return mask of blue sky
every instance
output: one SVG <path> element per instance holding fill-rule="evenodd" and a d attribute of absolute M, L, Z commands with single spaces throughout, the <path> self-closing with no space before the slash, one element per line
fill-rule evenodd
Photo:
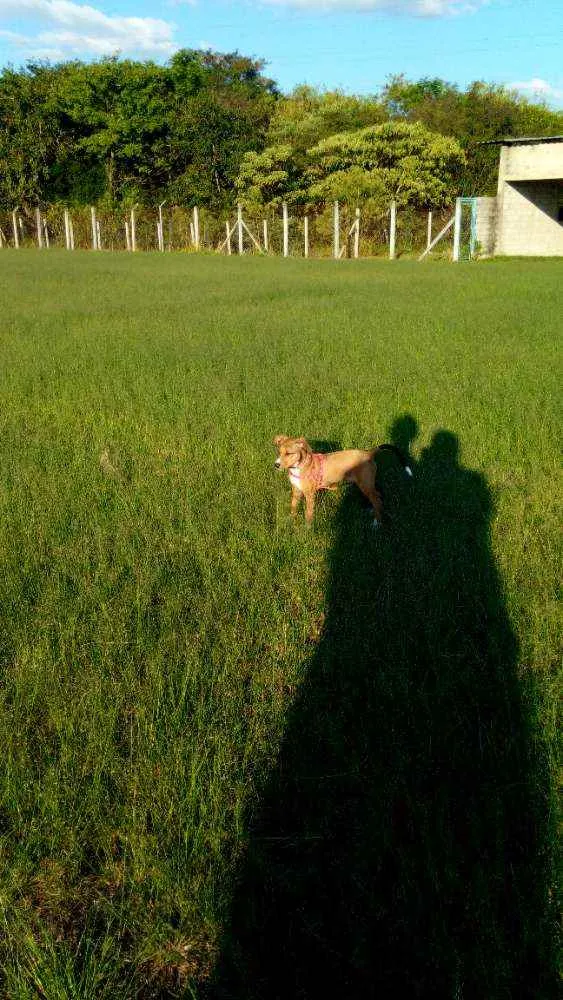
<path fill-rule="evenodd" d="M 29 58 L 63 59 L 74 58 L 90 59 L 117 52 L 127 56 L 165 61 L 177 48 L 212 48 L 218 51 L 234 51 L 267 60 L 267 71 L 286 92 L 299 83 L 360 93 L 376 92 L 390 74 L 403 72 L 409 79 L 435 75 L 463 86 L 476 79 L 516 86 L 528 95 L 544 97 L 552 106 L 563 107 L 563 0 L 160 0 L 13 0 L 0 0 L 0 65 L 19 65 Z"/>

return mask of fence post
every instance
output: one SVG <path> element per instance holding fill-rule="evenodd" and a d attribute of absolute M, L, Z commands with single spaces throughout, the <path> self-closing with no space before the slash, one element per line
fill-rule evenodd
<path fill-rule="evenodd" d="M 453 260 L 453 262 L 458 262 L 460 254 L 461 231 L 462 211 L 462 200 L 458 197 L 456 201 L 454 221 Z"/>
<path fill-rule="evenodd" d="M 96 234 L 97 244 L 96 248 L 97 250 L 101 250 L 102 249 L 101 238 L 101 234 L 100 223 L 97 219 L 96 224 Z"/>
<path fill-rule="evenodd" d="M 14 240 L 14 247 L 19 250 L 19 234 L 18 230 L 17 207 L 12 211 L 12 221 Z"/>
<path fill-rule="evenodd" d="M 357 206 L 355 214 L 354 239 L 354 258 L 358 260 L 359 254 L 359 248 L 360 226 L 360 210 Z"/>
<path fill-rule="evenodd" d="M 162 211 L 163 207 L 166 203 L 166 200 L 159 204 L 159 213 L 158 236 L 159 250 L 164 253 L 164 242 L 163 219 L 163 215 Z"/>
<path fill-rule="evenodd" d="M 38 206 L 35 211 L 36 221 L 37 241 L 39 249 L 42 249 L 44 244 L 43 242 L 42 229 L 41 214 L 40 209 Z"/>
<path fill-rule="evenodd" d="M 427 245 L 426 249 L 428 250 L 432 241 L 432 212 L 430 209 L 428 213 L 427 232 Z"/>
<path fill-rule="evenodd" d="M 124 222 L 125 234 L 126 245 L 126 249 L 129 253 L 131 250 L 131 244 L 129 224 L 126 218 Z"/>
<path fill-rule="evenodd" d="M 306 215 L 304 218 L 304 254 L 305 258 L 309 258 L 309 217 Z"/>
<path fill-rule="evenodd" d="M 339 221 L 339 205 L 338 201 L 335 201 L 333 207 L 333 255 L 335 259 L 339 259 L 340 253 L 340 244 Z"/>
<path fill-rule="evenodd" d="M 136 203 L 131 210 L 131 248 L 132 252 L 136 252 L 137 248 L 136 235 L 136 210 L 138 206 Z"/>
<path fill-rule="evenodd" d="M 196 250 L 200 250 L 200 239 L 199 216 L 199 211 L 197 206 L 194 206 L 193 211 L 194 244 Z"/>
<path fill-rule="evenodd" d="M 69 223 L 70 245 L 70 250 L 74 251 L 75 247 L 74 234 L 73 222 L 72 218 L 69 212 Z"/>
<path fill-rule="evenodd" d="M 282 205 L 283 225 L 283 256 L 288 258 L 289 254 L 289 237 L 288 214 L 288 210 L 287 203 L 283 201 Z"/>
<path fill-rule="evenodd" d="M 228 219 L 225 223 L 226 229 L 227 254 L 230 255 L 232 254 L 231 241 L 231 228 Z"/>
<path fill-rule="evenodd" d="M 267 254 L 269 252 L 268 229 L 268 224 L 267 219 L 263 219 L 263 238 L 264 250 Z"/>
<path fill-rule="evenodd" d="M 70 250 L 70 234 L 69 217 L 69 213 L 67 208 L 65 208 L 64 211 L 65 240 L 65 244 L 67 251 Z"/>
<path fill-rule="evenodd" d="M 442 239 L 451 228 L 455 221 L 455 214 L 449 220 L 440 232 L 435 236 L 430 244 L 423 252 L 417 260 L 422 261 L 439 241 Z"/>
<path fill-rule="evenodd" d="M 238 252 L 240 256 L 244 253 L 243 238 L 242 210 L 240 202 L 237 206 L 237 225 L 238 247 Z"/>
<path fill-rule="evenodd" d="M 46 217 L 43 220 L 43 228 L 45 245 L 48 250 L 50 247 L 50 240 L 48 226 Z"/>
<path fill-rule="evenodd" d="M 396 245 L 396 202 L 394 199 L 391 204 L 390 213 L 390 225 L 389 248 L 389 259 L 395 259 Z"/>
<path fill-rule="evenodd" d="M 92 243 L 92 249 L 95 250 L 97 249 L 97 224 L 95 207 L 91 205 L 91 221 Z"/>

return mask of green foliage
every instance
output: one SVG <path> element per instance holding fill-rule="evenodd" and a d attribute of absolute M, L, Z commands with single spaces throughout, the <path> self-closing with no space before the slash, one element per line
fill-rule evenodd
<path fill-rule="evenodd" d="M 325 138 L 304 153 L 287 145 L 269 147 L 261 153 L 247 153 L 243 158 L 237 186 L 245 200 L 274 205 L 284 199 L 315 204 L 337 199 L 353 204 L 368 200 L 376 205 L 388 208 L 389 201 L 394 198 L 401 205 L 429 206 L 440 207 L 454 196 L 457 178 L 464 164 L 464 155 L 458 143 L 453 140 L 430 132 L 420 124 L 396 121 L 365 127 Z"/>
<path fill-rule="evenodd" d="M 248 202 L 278 206 L 282 200 L 303 202 L 309 200 L 307 170 L 309 159 L 308 151 L 322 141 L 342 132 L 351 132 L 385 121 L 385 109 L 376 98 L 347 95 L 338 91 L 320 92 L 311 87 L 301 86 L 275 105 L 269 125 L 266 148 L 244 154 L 236 184 L 239 195 Z M 351 176 L 341 182 L 355 199 L 357 183 Z"/>
<path fill-rule="evenodd" d="M 73 62 L 52 66 L 32 63 L 19 73 L 7 69 L 0 77 L 0 201 L 6 208 L 64 199 L 67 203 L 155 201 L 165 197 L 190 203 L 221 204 L 232 191 L 243 152 L 262 144 L 276 94 L 274 83 L 261 75 L 262 63 L 235 55 L 185 51 L 176 54 L 168 67 L 112 58 L 89 64 Z"/>
<path fill-rule="evenodd" d="M 292 192 L 297 190 L 301 178 L 294 149 L 289 145 L 268 146 L 261 152 L 249 152 L 244 155 L 236 184 L 241 197 L 250 202 L 275 206 L 291 196 Z"/>
<path fill-rule="evenodd" d="M 290 144 L 296 151 L 304 152 L 324 139 L 335 134 L 354 130 L 385 121 L 387 116 L 385 106 L 375 97 L 365 97 L 345 94 L 339 91 L 320 92 L 310 87 L 302 86 L 297 88 L 283 100 L 278 102 L 274 108 L 268 131 L 268 142 L 273 145 Z"/>
<path fill-rule="evenodd" d="M 174 108 L 169 147 L 171 179 L 168 189 L 169 197 L 182 203 L 221 206 L 230 203 L 242 157 L 246 151 L 262 147 L 271 113 L 277 98 L 274 82 L 262 76 L 263 63 L 251 60 L 238 54 L 225 55 L 184 51 L 173 56 L 170 71 L 173 83 Z"/>
<path fill-rule="evenodd" d="M 498 86 L 475 82 L 465 91 L 436 77 L 412 82 L 401 76 L 392 77 L 379 96 L 360 96 L 302 86 L 281 98 L 275 83 L 264 74 L 264 62 L 238 54 L 185 49 L 175 54 L 167 65 L 110 58 L 87 64 L 75 61 L 54 65 L 33 61 L 19 71 L 9 68 L 0 73 L 0 208 L 29 210 L 39 203 L 63 201 L 70 205 L 175 202 L 188 206 L 197 204 L 221 211 L 231 206 L 237 196 L 262 204 L 277 205 L 282 198 L 301 202 L 336 197 L 377 201 L 396 189 L 398 199 L 411 198 L 414 203 L 438 204 L 455 194 L 495 193 L 499 150 L 480 143 L 507 135 L 545 135 L 563 132 L 563 114 Z M 405 149 L 402 175 L 370 175 L 368 150 L 370 130 L 391 123 L 423 126 L 431 134 L 457 141 L 467 156 L 463 165 L 452 147 L 439 150 L 437 137 Z M 339 144 L 346 164 L 338 171 L 329 165 L 331 142 L 334 155 Z M 392 160 L 400 142 L 397 132 L 384 133 Z M 355 142 L 342 137 L 362 134 L 354 153 Z"/>
<path fill-rule="evenodd" d="M 40 64 L 29 65 L 27 73 L 18 73 L 10 69 L 5 69 L 0 78 L 0 201 L 7 207 L 38 201 L 49 180 L 49 166 L 60 147 L 56 117 L 51 106 L 48 74 Z"/>
<path fill-rule="evenodd" d="M 159 190 L 166 175 L 168 121 L 167 116 L 169 84 L 161 68 L 151 63 L 142 64 L 112 59 L 88 66 L 77 63 L 72 69 L 65 67 L 62 79 L 55 77 L 57 108 L 60 118 L 72 135 L 75 142 L 69 145 L 67 162 L 57 164 L 60 187 L 55 187 L 55 197 L 78 201 L 98 184 L 100 189 L 99 194 L 110 204 L 128 197 L 137 198 Z M 65 179 L 73 176 L 72 171 L 67 172 L 68 160 L 78 167 L 84 179 L 73 189 L 64 190 Z M 86 189 L 81 191 L 79 184 L 84 184 Z"/>
<path fill-rule="evenodd" d="M 401 205 L 440 206 L 452 199 L 457 175 L 464 162 L 463 152 L 455 140 L 431 133 L 419 123 L 389 122 L 384 124 L 334 136 L 321 142 L 309 152 L 310 165 L 307 172 L 311 182 L 308 188 L 308 198 L 320 201 L 334 198 L 349 199 L 355 194 L 356 200 L 368 197 L 382 201 L 387 205 L 392 197 Z"/>
<path fill-rule="evenodd" d="M 466 167 L 460 179 L 460 193 L 467 195 L 483 194 L 495 194 L 498 165 L 498 148 L 479 146 L 484 141 L 509 137 L 554 135 L 563 133 L 563 111 L 556 111 L 539 101 L 531 101 L 523 96 L 500 85 L 473 82 L 464 93 L 456 86 L 439 79 L 424 78 L 414 83 L 399 75 L 391 78 L 382 93 L 383 102 L 391 118 L 420 122 L 432 131 L 450 135 L 457 139 L 467 153 Z"/>

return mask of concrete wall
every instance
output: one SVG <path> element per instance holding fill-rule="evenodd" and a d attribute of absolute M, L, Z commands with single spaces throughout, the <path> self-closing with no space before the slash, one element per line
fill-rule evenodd
<path fill-rule="evenodd" d="M 495 250 L 497 219 L 497 197 L 479 197 L 476 199 L 477 203 L 476 237 L 479 244 L 479 255 L 485 257 L 492 256 Z"/>
<path fill-rule="evenodd" d="M 503 184 L 508 180 L 544 180 L 563 179 L 563 142 L 554 142 L 550 143 L 501 146 L 498 185 L 499 194 Z"/>
<path fill-rule="evenodd" d="M 495 249 L 495 254 L 551 256 L 563 255 L 563 225 L 558 219 L 560 207 L 563 206 L 563 181 L 534 180 L 505 182 L 499 187 Z"/>
<path fill-rule="evenodd" d="M 501 146 L 497 197 L 477 197 L 476 236 L 481 256 L 502 255 L 529 256 L 563 256 L 563 142 L 533 143 Z"/>

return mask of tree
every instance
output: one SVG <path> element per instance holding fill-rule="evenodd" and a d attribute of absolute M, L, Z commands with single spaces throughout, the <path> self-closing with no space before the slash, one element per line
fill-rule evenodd
<path fill-rule="evenodd" d="M 235 53 L 224 54 L 186 50 L 176 53 L 169 66 L 110 58 L 87 64 L 76 61 L 53 65 L 30 62 L 23 71 L 6 70 L 0 74 L 0 201 L 7 207 L 63 199 L 69 203 L 151 201 L 166 197 L 187 202 L 220 206 L 232 199 L 235 181 L 244 151 L 263 147 L 271 114 L 278 97 L 275 84 L 262 74 L 263 64 Z"/>
<path fill-rule="evenodd" d="M 279 94 L 274 83 L 262 74 L 264 63 L 233 53 L 224 55 L 183 50 L 172 58 L 170 72 L 173 84 L 174 108 L 170 134 L 170 154 L 174 179 L 169 187 L 170 196 L 184 202 L 206 204 L 220 209 L 231 201 L 243 157 L 246 151 L 263 148 L 268 125 Z"/>
<path fill-rule="evenodd" d="M 456 179 L 464 163 L 464 152 L 455 140 L 432 133 L 419 123 L 389 122 L 333 136 L 323 141 L 309 151 L 308 196 L 311 200 L 325 201 L 331 199 L 361 200 L 368 198 L 387 204 L 392 199 L 403 205 L 410 204 L 422 207 L 439 207 L 451 200 L 456 191 Z"/>
<path fill-rule="evenodd" d="M 105 199 L 110 204 L 129 199 L 137 200 L 160 192 L 168 179 L 166 149 L 169 128 L 168 117 L 170 86 L 163 69 L 155 64 L 109 59 L 88 65 L 77 63 L 58 68 L 57 105 L 61 129 L 70 132 L 72 139 L 66 150 L 67 156 L 58 160 L 56 195 L 80 201 Z"/>
<path fill-rule="evenodd" d="M 249 202 L 275 205 L 284 200 L 313 204 L 336 200 L 352 203 L 369 200 L 381 206 L 394 199 L 400 204 L 438 207 L 452 200 L 457 190 L 457 180 L 465 162 L 463 151 L 457 141 L 430 132 L 420 124 L 396 121 L 336 134 L 324 139 L 303 154 L 288 145 L 268 147 L 260 153 L 252 152 L 244 156 L 237 183 L 241 197 Z"/>
<path fill-rule="evenodd" d="M 291 145 L 268 146 L 263 152 L 250 151 L 244 155 L 236 182 L 237 191 L 242 198 L 250 203 L 277 206 L 284 200 L 291 199 L 293 192 L 298 192 L 302 177 L 302 171 L 298 169 L 295 151 Z"/>
<path fill-rule="evenodd" d="M 57 153 L 57 124 L 47 105 L 48 82 L 44 68 L 39 64 L 30 64 L 27 71 L 19 73 L 9 68 L 0 75 L 0 204 L 9 209 L 19 205 L 24 209 L 37 204 L 48 182 L 50 165 Z"/>
<path fill-rule="evenodd" d="M 273 146 L 289 144 L 297 151 L 305 151 L 325 138 L 341 132 L 350 131 L 385 121 L 387 116 L 385 106 L 375 97 L 367 97 L 345 94 L 340 91 L 321 92 L 307 86 L 300 86 L 276 104 L 269 126 L 267 138 L 268 144 Z"/>
<path fill-rule="evenodd" d="M 460 194 L 496 194 L 498 166 L 498 149 L 481 144 L 486 141 L 519 136 L 560 134 L 563 129 L 563 112 L 550 109 L 545 103 L 530 100 L 500 85 L 474 82 L 464 92 L 454 85 L 439 79 L 424 78 L 415 82 L 407 80 L 402 74 L 390 78 L 382 93 L 382 100 L 391 119 L 422 123 L 432 131 L 455 137 L 466 153 L 466 166 L 460 177 Z"/>
<path fill-rule="evenodd" d="M 337 197 L 350 201 L 395 198 L 436 205 L 455 194 L 492 194 L 496 191 L 498 150 L 482 143 L 508 136 L 562 134 L 563 114 L 499 86 L 476 82 L 464 91 L 436 77 L 410 81 L 403 76 L 391 77 L 379 97 L 350 95 L 303 86 L 282 98 L 274 82 L 264 74 L 264 62 L 238 54 L 181 49 L 167 65 L 109 58 L 87 63 L 72 61 L 55 65 L 33 61 L 19 71 L 9 68 L 0 73 L 0 204 L 8 209 L 17 204 L 29 211 L 38 203 L 63 200 L 70 204 L 174 201 L 186 205 L 201 204 L 219 211 L 231 206 L 235 196 L 270 205 L 285 199 L 302 203 Z M 385 162 L 385 150 L 393 162 Z"/>

